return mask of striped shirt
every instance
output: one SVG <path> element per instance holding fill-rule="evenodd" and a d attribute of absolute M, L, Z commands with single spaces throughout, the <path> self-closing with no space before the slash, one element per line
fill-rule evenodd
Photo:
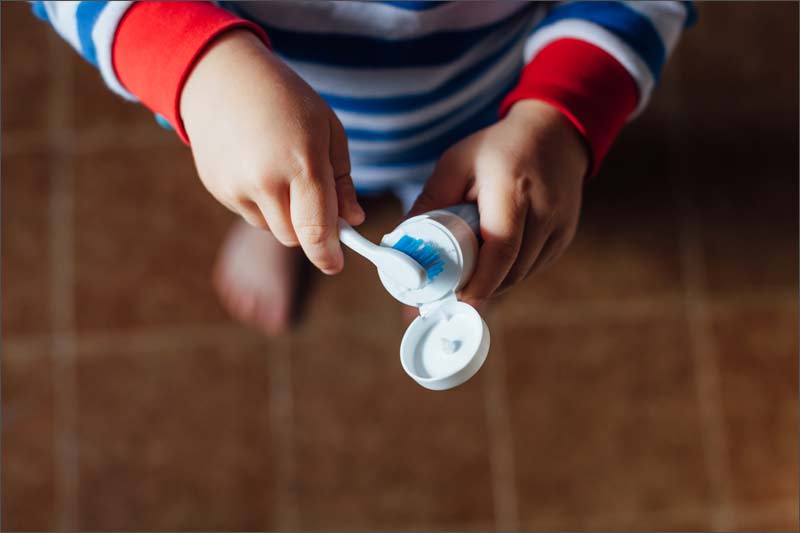
<path fill-rule="evenodd" d="M 588 139 L 596 168 L 622 124 L 643 110 L 667 59 L 683 29 L 694 20 L 691 3 L 666 1 L 479 2 L 295 1 L 189 3 L 82 2 L 34 2 L 34 13 L 46 20 L 88 61 L 96 65 L 109 88 L 127 100 L 141 101 L 167 120 L 186 140 L 177 110 L 182 82 L 202 48 L 217 34 L 239 24 L 257 31 L 272 50 L 319 93 L 336 113 L 347 131 L 354 179 L 361 188 L 380 188 L 400 180 L 425 181 L 440 153 L 463 137 L 496 121 L 517 99 L 540 98 L 558 106 Z"/>

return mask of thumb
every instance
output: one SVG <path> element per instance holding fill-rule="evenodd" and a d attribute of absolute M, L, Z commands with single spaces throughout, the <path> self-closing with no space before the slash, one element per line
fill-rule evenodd
<path fill-rule="evenodd" d="M 432 210 L 457 204 L 463 200 L 473 177 L 473 166 L 472 161 L 464 151 L 453 147 L 442 155 L 432 173 L 408 214 L 409 217 Z"/>
<path fill-rule="evenodd" d="M 330 128 L 330 137 L 329 144 L 331 165 L 333 169 L 337 199 L 338 214 L 353 226 L 364 222 L 365 214 L 358 202 L 354 185 L 352 179 L 347 138 L 346 133 L 340 121 L 331 109 Z"/>

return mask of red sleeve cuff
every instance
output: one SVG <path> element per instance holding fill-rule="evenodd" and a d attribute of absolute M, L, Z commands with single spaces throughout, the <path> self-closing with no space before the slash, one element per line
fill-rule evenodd
<path fill-rule="evenodd" d="M 504 116 L 515 102 L 524 99 L 535 99 L 547 102 L 560 110 L 582 134 L 591 148 L 590 176 L 595 175 L 615 138 L 638 103 L 638 89 L 634 80 L 624 67 L 605 51 L 587 42 L 575 39 L 560 39 L 545 46 L 523 70 L 519 84 L 506 96 L 501 105 L 500 115 Z"/>
<path fill-rule="evenodd" d="M 268 47 L 270 43 L 263 29 L 255 23 L 242 19 L 223 9 L 206 2 L 138 2 L 134 3 L 121 20 L 116 31 L 113 48 L 113 64 L 118 77 L 124 86 L 146 106 L 166 119 L 185 143 L 189 142 L 180 117 L 180 97 L 183 86 L 196 60 L 210 42 L 222 33 L 235 28 L 247 28 L 257 34 Z"/>

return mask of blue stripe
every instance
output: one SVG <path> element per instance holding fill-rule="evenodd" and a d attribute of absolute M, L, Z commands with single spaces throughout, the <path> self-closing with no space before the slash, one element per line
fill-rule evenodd
<path fill-rule="evenodd" d="M 577 1 L 556 7 L 541 24 L 540 28 L 564 19 L 580 19 L 597 24 L 614 34 L 628 44 L 643 60 L 647 65 L 653 76 L 654 80 L 658 81 L 666 56 L 665 47 L 651 21 L 646 17 L 636 12 L 624 4 L 608 1 Z"/>
<path fill-rule="evenodd" d="M 447 1 L 433 1 L 435 0 L 417 1 L 410 0 L 404 1 L 391 1 L 390 0 L 379 2 L 381 3 L 402 9 L 412 11 L 423 11 L 437 8 L 450 3 Z"/>
<path fill-rule="evenodd" d="M 501 58 L 517 45 L 520 37 L 527 31 L 526 27 L 511 36 L 509 41 L 498 50 L 489 56 L 450 79 L 432 91 L 413 95 L 381 98 L 354 98 L 320 93 L 323 98 L 333 107 L 339 110 L 366 113 L 390 113 L 406 111 L 429 105 L 457 92 L 479 78 Z"/>
<path fill-rule="evenodd" d="M 408 128 L 397 128 L 386 131 L 354 128 L 346 128 L 347 135 L 350 140 L 369 141 L 400 141 L 417 134 L 428 130 L 442 122 L 447 117 L 447 113 L 443 116 L 438 116 L 420 125 Z M 501 97 L 508 93 L 518 81 L 520 68 L 507 80 L 501 80 L 480 94 L 474 97 L 460 106 L 462 108 L 481 108 L 482 104 L 488 96 L 497 95 Z"/>
<path fill-rule="evenodd" d="M 80 3 L 76 11 L 78 35 L 82 54 L 85 59 L 97 67 L 98 64 L 96 51 L 94 43 L 92 39 L 92 31 L 101 12 L 105 9 L 107 2 L 103 1 L 93 2 L 85 1 Z"/>
<path fill-rule="evenodd" d="M 686 10 L 687 14 L 686 18 L 684 22 L 684 28 L 693 26 L 697 21 L 698 17 L 696 9 L 693 1 L 681 1 Z"/>
<path fill-rule="evenodd" d="M 32 10 L 35 16 L 40 19 L 49 22 L 49 18 L 46 11 L 45 6 L 43 1 L 36 1 L 32 3 Z"/>
<path fill-rule="evenodd" d="M 436 159 L 451 146 L 469 135 L 494 123 L 498 120 L 498 112 L 500 103 L 502 99 L 518 80 L 516 76 L 512 83 L 505 86 L 499 95 L 489 101 L 474 114 L 459 125 L 432 140 L 414 148 L 392 154 L 381 153 L 359 154 L 356 150 L 351 151 L 351 157 L 354 166 L 391 167 L 406 164 L 419 163 Z M 351 130 L 348 130 L 348 138 Z"/>
<path fill-rule="evenodd" d="M 173 129 L 171 125 L 165 117 L 159 114 L 155 113 L 154 116 L 155 120 L 158 125 L 164 129 L 171 131 L 173 131 Z"/>
<path fill-rule="evenodd" d="M 259 22 L 266 32 L 276 53 L 289 59 L 324 64 L 360 68 L 393 68 L 431 66 L 446 64 L 458 58 L 487 36 L 518 20 L 521 15 L 517 12 L 501 20 L 483 27 L 459 31 L 448 31 L 435 33 L 418 38 L 394 40 L 352 35 L 312 33 L 287 30 Z"/>

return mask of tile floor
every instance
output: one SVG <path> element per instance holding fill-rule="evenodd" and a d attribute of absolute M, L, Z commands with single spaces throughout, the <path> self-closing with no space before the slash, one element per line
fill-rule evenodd
<path fill-rule="evenodd" d="M 102 87 L 98 76 L 20 4 L 2 5 L 2 438 L 2 527 L 7 530 L 252 530 L 291 529 L 468 530 L 798 530 L 797 293 L 798 248 L 797 4 L 700 4 L 701 23 L 681 43 L 648 112 L 624 132 L 600 176 L 587 188 L 581 228 L 571 249 L 555 266 L 498 301 L 488 315 L 494 343 L 486 365 L 475 379 L 450 393 L 428 393 L 406 378 L 396 358 L 401 330 L 398 305 L 385 294 L 366 263 L 348 254 L 346 270 L 336 278 L 315 277 L 302 322 L 294 334 L 268 340 L 233 323 L 219 306 L 207 281 L 214 254 L 231 216 L 209 197 L 196 180 L 189 153 L 143 110 L 121 102 Z M 367 233 L 378 237 L 400 214 L 396 202 L 383 198 L 369 202 Z"/>

